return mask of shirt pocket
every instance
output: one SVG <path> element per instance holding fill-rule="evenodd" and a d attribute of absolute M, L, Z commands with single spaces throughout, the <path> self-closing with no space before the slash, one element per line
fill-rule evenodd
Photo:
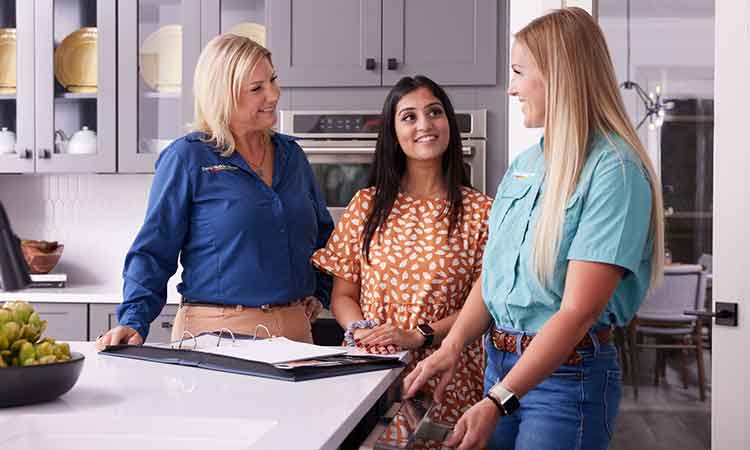
<path fill-rule="evenodd" d="M 493 208 L 491 222 L 493 224 L 492 229 L 497 230 L 501 228 L 508 218 L 508 214 L 511 209 L 517 206 L 527 195 L 531 188 L 531 184 L 516 181 L 512 181 L 503 187 L 496 200 Z"/>
<path fill-rule="evenodd" d="M 561 247 L 567 247 L 577 232 L 578 226 L 583 208 L 583 201 L 581 192 L 576 192 L 568 201 L 565 208 L 565 216 L 563 224 L 563 232 L 562 236 Z"/>

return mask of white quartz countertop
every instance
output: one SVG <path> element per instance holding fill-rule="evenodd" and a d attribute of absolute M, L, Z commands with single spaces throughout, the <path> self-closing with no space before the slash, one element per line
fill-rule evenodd
<path fill-rule="evenodd" d="M 17 291 L 9 292 L 0 291 L 0 302 L 12 300 L 23 300 L 29 302 L 54 303 L 111 303 L 118 304 L 122 302 L 122 287 L 112 287 L 96 285 L 82 285 L 70 284 L 64 288 L 45 288 L 25 289 Z M 167 304 L 179 304 L 180 300 L 180 295 L 175 291 L 169 291 Z"/>
<path fill-rule="evenodd" d="M 335 449 L 398 376 L 402 368 L 300 382 L 287 382 L 186 367 L 99 355 L 91 343 L 73 342 L 70 349 L 83 353 L 86 358 L 81 376 L 71 391 L 51 403 L 0 409 L 0 449 L 27 450 L 75 449 L 140 450 L 163 449 L 187 450 L 292 449 Z"/>

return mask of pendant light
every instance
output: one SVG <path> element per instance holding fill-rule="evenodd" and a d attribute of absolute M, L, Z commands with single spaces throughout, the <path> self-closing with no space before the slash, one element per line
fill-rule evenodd
<path fill-rule="evenodd" d="M 630 0 L 627 0 L 626 5 L 627 54 L 627 65 L 626 80 L 620 86 L 621 88 L 635 91 L 642 102 L 646 111 L 645 115 L 636 126 L 638 130 L 648 119 L 649 123 L 649 129 L 654 129 L 662 126 L 666 110 L 670 110 L 674 108 L 674 102 L 664 102 L 662 98 L 661 87 L 658 83 L 655 87 L 655 92 L 651 92 L 647 93 L 638 83 L 630 79 L 631 41 L 630 17 L 631 15 Z"/>

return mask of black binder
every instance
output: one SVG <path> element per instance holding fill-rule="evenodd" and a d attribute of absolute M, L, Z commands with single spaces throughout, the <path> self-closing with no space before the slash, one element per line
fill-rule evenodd
<path fill-rule="evenodd" d="M 116 345 L 106 347 L 100 354 L 162 363 L 188 366 L 233 373 L 294 382 L 404 367 L 405 363 L 395 358 L 387 358 L 367 355 L 361 356 L 336 355 L 307 360 L 303 360 L 280 364 L 272 364 L 193 350 L 148 346 Z"/>

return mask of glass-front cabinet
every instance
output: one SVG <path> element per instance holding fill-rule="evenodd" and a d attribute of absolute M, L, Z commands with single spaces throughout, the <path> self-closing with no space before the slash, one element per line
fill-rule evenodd
<path fill-rule="evenodd" d="M 251 38 L 262 45 L 267 46 L 266 37 L 265 16 L 266 12 L 265 0 L 223 0 L 219 1 L 203 0 L 203 30 L 204 44 L 213 37 L 221 33 L 229 32 Z"/>
<path fill-rule="evenodd" d="M 116 31 L 116 0 L 35 0 L 36 33 L 35 51 L 36 115 L 36 163 L 38 172 L 115 172 L 116 168 Z"/>
<path fill-rule="evenodd" d="M 34 76 L 34 13 L 33 2 L 28 0 L 0 0 L 0 172 L 28 173 L 34 171 Z"/>
<path fill-rule="evenodd" d="M 0 168 L 0 172 L 40 172 L 44 173 L 75 172 L 114 172 L 116 168 L 116 73 L 115 0 L 0 0 Z"/>
<path fill-rule="evenodd" d="M 171 141 L 187 132 L 193 117 L 193 73 L 201 50 L 211 38 L 223 32 L 241 33 L 265 45 L 266 0 L 0 0 L 0 173 L 42 173 L 107 172 L 152 173 L 157 156 Z"/>
<path fill-rule="evenodd" d="M 263 0 L 135 0 L 118 2 L 119 63 L 118 68 L 119 107 L 118 172 L 152 172 L 157 155 L 172 141 L 189 131 L 193 116 L 194 102 L 192 81 L 195 67 L 201 50 L 210 39 L 220 33 L 229 31 L 248 36 L 260 42 L 265 43 L 265 6 Z"/>
<path fill-rule="evenodd" d="M 152 172 L 159 153 L 173 140 L 185 134 L 193 117 L 193 73 L 201 48 L 201 0 L 134 0 L 118 3 L 119 62 L 118 66 L 119 88 L 118 117 L 119 125 L 118 152 L 119 172 Z"/>

